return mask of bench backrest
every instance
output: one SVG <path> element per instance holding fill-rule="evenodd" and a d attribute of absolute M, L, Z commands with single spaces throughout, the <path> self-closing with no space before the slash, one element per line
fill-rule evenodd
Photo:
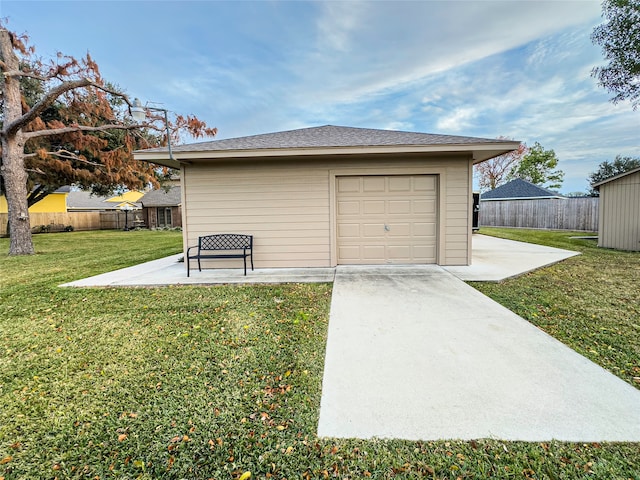
<path fill-rule="evenodd" d="M 231 250 L 252 249 L 253 237 L 252 235 L 237 234 L 216 234 L 212 235 L 202 236 L 199 239 L 198 246 L 199 250 Z"/>

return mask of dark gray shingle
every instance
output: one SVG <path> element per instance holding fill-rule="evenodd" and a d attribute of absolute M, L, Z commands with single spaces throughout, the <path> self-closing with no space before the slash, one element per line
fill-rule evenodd
<path fill-rule="evenodd" d="M 494 143 L 502 140 L 471 137 L 433 134 L 338 126 L 326 125 L 326 126 L 306 128 L 294 130 L 227 139 L 210 141 L 177 146 L 172 149 L 176 152 L 205 151 L 222 151 L 268 149 L 305 148 L 376 146 L 423 145 L 459 145 L 485 143 Z M 166 147 L 146 150 L 147 152 L 160 151 L 166 151 Z"/>
<path fill-rule="evenodd" d="M 486 192 L 481 195 L 481 200 L 513 199 L 522 198 L 562 198 L 562 195 L 531 183 L 522 179 L 515 179 L 490 191 Z"/>
<path fill-rule="evenodd" d="M 177 206 L 181 204 L 181 186 L 173 186 L 167 191 L 163 188 L 147 192 L 139 201 L 144 207 L 160 207 Z"/>

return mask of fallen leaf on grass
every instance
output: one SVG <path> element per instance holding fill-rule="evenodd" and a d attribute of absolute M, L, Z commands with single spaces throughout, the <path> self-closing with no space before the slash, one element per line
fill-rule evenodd
<path fill-rule="evenodd" d="M 13 460 L 12 456 L 7 456 L 0 460 L 0 465 L 5 464 Z"/>
<path fill-rule="evenodd" d="M 122 442 L 127 439 L 128 435 L 123 433 L 118 436 L 118 442 Z"/>

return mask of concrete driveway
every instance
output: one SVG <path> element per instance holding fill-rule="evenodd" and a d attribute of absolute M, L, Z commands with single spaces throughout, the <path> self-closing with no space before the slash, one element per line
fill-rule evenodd
<path fill-rule="evenodd" d="M 593 441 L 640 441 L 640 391 L 580 355 L 438 266 L 386 267 L 337 267 L 333 290 L 318 433 L 322 437 L 372 438 L 376 437 L 418 440 L 492 438 L 529 441 L 558 440 L 586 442 Z"/>

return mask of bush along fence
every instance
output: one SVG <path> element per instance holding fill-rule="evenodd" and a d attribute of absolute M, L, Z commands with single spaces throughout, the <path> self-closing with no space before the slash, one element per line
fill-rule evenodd
<path fill-rule="evenodd" d="M 598 197 L 582 197 L 580 198 L 517 200 L 480 201 L 479 223 L 480 227 L 485 226 L 579 231 L 592 232 L 598 231 Z"/>
<path fill-rule="evenodd" d="M 56 213 L 29 213 L 31 228 L 33 233 L 49 233 L 69 231 L 105 230 L 112 229 L 123 229 L 125 226 L 125 212 L 119 211 L 110 211 L 106 212 L 78 212 Z M 7 232 L 8 214 L 0 214 L 0 236 L 6 236 Z M 132 221 L 132 215 L 129 215 L 129 226 L 133 226 Z"/>

